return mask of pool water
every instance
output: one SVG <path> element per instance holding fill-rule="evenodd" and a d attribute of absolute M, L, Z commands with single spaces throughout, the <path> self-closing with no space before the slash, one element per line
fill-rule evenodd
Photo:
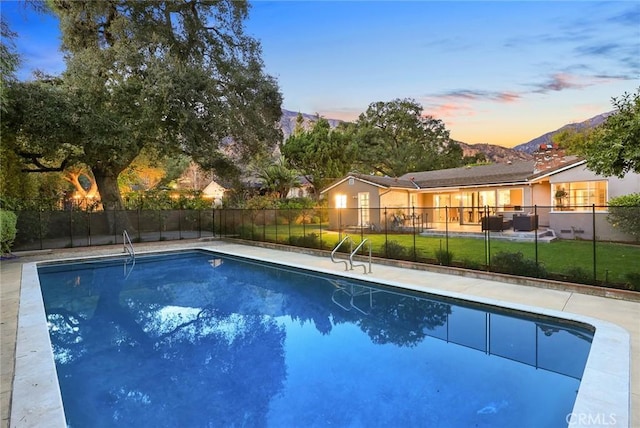
<path fill-rule="evenodd" d="M 134 264 L 123 259 L 46 265 L 38 269 L 67 422 L 70 427 L 103 427 L 121 425 L 143 427 L 177 426 L 354 427 L 394 426 L 475 427 L 567 427 L 567 416 L 572 410 L 593 335 L 588 329 L 554 320 L 364 282 L 256 262 L 203 251 L 138 257 Z"/>

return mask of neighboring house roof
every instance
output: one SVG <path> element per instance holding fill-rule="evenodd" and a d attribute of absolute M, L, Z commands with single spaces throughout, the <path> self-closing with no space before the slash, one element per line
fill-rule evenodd
<path fill-rule="evenodd" d="M 417 172 L 409 173 L 397 178 L 352 173 L 327 187 L 321 193 L 328 191 L 351 178 L 383 188 L 426 189 L 453 187 L 486 186 L 491 185 L 525 183 L 535 181 L 548 176 L 584 163 L 584 160 L 574 156 L 564 157 L 562 164 L 540 171 L 536 171 L 536 165 L 534 161 L 523 161 L 519 162 L 469 166 L 440 170 Z"/>

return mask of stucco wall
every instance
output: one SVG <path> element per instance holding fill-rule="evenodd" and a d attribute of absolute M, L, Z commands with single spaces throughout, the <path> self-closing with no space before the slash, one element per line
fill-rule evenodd
<path fill-rule="evenodd" d="M 550 182 L 555 183 L 604 180 L 608 180 L 608 199 L 632 193 L 640 192 L 640 174 L 628 173 L 623 179 L 616 177 L 608 177 L 599 176 L 582 165 L 577 167 L 561 172 L 550 177 Z M 593 239 L 594 234 L 593 219 L 592 213 L 588 211 L 576 212 L 559 212 L 550 213 L 550 226 L 559 237 L 566 239 Z M 595 235 L 597 240 L 626 241 L 634 241 L 631 237 L 616 229 L 606 220 L 607 212 L 596 211 L 595 218 Z"/>
<path fill-rule="evenodd" d="M 379 224 L 380 220 L 378 214 L 377 206 L 380 206 L 380 187 L 357 180 L 353 180 L 353 184 L 349 184 L 347 180 L 327 192 L 329 212 L 329 228 L 333 229 L 337 229 L 339 223 L 341 228 L 358 225 L 359 221 L 358 199 L 357 198 L 358 193 L 365 192 L 369 192 L 369 203 L 371 208 L 376 208 L 370 211 L 370 223 Z M 336 209 L 336 196 L 340 194 L 346 195 L 346 208 L 340 210 Z"/>
<path fill-rule="evenodd" d="M 591 240 L 594 236 L 594 216 L 592 212 L 557 212 L 551 214 L 551 222 L 550 227 L 560 239 L 584 239 Z M 618 230 L 613 228 L 606 218 L 608 213 L 595 211 L 595 236 L 597 240 L 610 241 L 632 242 L 633 238 Z"/>

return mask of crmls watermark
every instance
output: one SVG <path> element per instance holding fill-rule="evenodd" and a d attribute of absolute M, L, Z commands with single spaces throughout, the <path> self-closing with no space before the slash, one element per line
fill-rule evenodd
<path fill-rule="evenodd" d="M 598 426 L 609 426 L 613 427 L 617 425 L 616 413 L 572 413 L 567 414 L 566 421 L 569 425 L 569 427 Z"/>

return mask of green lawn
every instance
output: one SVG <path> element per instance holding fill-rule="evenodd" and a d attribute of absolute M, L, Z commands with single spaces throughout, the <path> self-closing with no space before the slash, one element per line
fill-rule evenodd
<path fill-rule="evenodd" d="M 592 277 L 593 268 L 594 250 L 592 241 L 559 240 L 549 243 L 538 242 L 538 262 L 551 274 L 565 274 L 577 267 Z M 596 271 L 598 280 L 621 284 L 628 282 L 627 275 L 632 273 L 640 278 L 640 245 L 635 245 L 600 242 L 596 244 Z M 277 226 L 277 240 L 275 226 L 255 226 L 253 239 L 274 242 L 288 242 L 289 235 L 295 238 L 314 233 L 322 236 L 323 249 L 331 249 L 338 243 L 339 233 L 320 229 L 318 225 L 290 225 Z M 453 255 L 454 263 L 481 266 L 485 265 L 486 255 L 485 241 L 482 239 L 453 237 L 448 239 L 448 249 Z M 526 259 L 535 260 L 536 254 L 536 243 L 491 240 L 488 250 L 492 256 L 501 251 L 510 252 L 521 252 Z M 447 240 L 443 237 L 427 237 L 415 235 L 415 249 L 418 260 L 435 259 L 436 250 L 447 248 Z M 414 252 L 414 236 L 410 234 L 389 234 L 385 237 L 405 248 L 406 258 L 412 260 Z M 384 255 L 385 233 L 380 234 L 365 234 L 364 238 L 370 239 L 374 254 Z M 357 244 L 361 239 L 361 234 L 349 234 Z"/>

